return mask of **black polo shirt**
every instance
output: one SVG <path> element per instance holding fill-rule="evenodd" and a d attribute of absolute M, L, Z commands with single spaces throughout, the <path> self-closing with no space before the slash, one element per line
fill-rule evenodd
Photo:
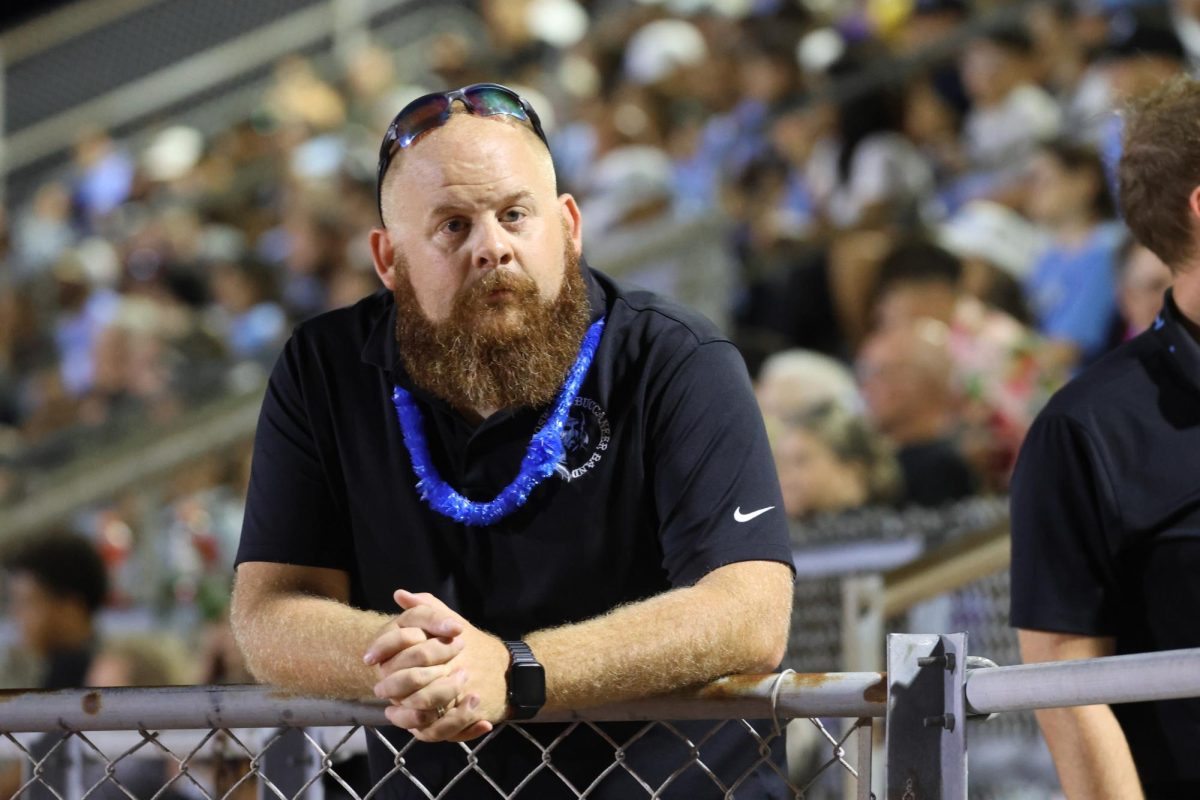
<path fill-rule="evenodd" d="M 1012 624 L 1018 628 L 1115 638 L 1117 654 L 1200 647 L 1200 347 L 1185 328 L 1169 292 L 1163 310 L 1153 328 L 1096 362 L 1057 394 L 1035 422 L 1022 448 L 1012 486 Z M 1126 734 L 1143 784 L 1150 797 L 1200 797 L 1200 699 L 1117 705 L 1112 707 Z"/>
<path fill-rule="evenodd" d="M 411 386 L 396 349 L 394 302 L 386 291 L 298 326 L 274 369 L 261 412 L 238 562 L 265 561 L 341 569 L 351 574 L 353 605 L 395 614 L 394 589 L 431 592 L 479 627 L 506 639 L 594 617 L 615 607 L 695 582 L 716 567 L 747 560 L 791 561 L 787 526 L 769 447 L 744 366 L 736 349 L 699 315 L 645 291 L 628 289 L 585 267 L 593 318 L 607 316 L 604 334 L 566 426 L 567 471 L 539 485 L 523 508 L 491 527 L 466 527 L 431 511 L 420 498 L 391 399 L 393 381 L 412 391 L 423 412 L 431 457 L 445 481 L 472 500 L 489 500 L 514 478 L 532 434 L 548 410 L 509 409 L 473 427 L 448 405 Z M 613 745 L 585 726 L 554 748 L 554 760 L 580 789 L 613 763 Z M 541 752 L 508 728 L 481 750 L 486 770 L 502 785 L 517 783 L 540 762 Z M 702 748 L 702 760 L 729 784 L 758 757 L 756 744 L 743 726 L 731 724 Z M 688 747 L 661 726 L 636 741 L 624 758 L 664 781 Z M 417 744 L 405 762 L 431 788 L 442 785 L 467 764 L 460 746 Z M 670 785 L 694 797 L 721 796 L 695 766 Z M 600 797 L 636 797 L 627 772 L 618 768 L 606 779 Z M 744 788 L 747 797 L 785 796 L 768 769 Z M 568 796 L 561 783 L 544 769 L 532 797 Z M 604 725 L 616 743 L 635 736 L 641 725 Z M 548 744 L 562 727 L 534 725 L 528 729 Z M 483 787 L 471 777 L 454 796 L 472 797 Z M 373 746 L 381 769 L 390 769 L 392 756 Z M 698 737 L 710 726 L 684 725 Z M 394 741 L 405 742 L 407 733 L 392 731 Z"/>

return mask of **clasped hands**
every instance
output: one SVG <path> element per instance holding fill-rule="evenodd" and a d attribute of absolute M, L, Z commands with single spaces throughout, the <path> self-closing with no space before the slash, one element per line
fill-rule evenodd
<path fill-rule="evenodd" d="M 363 663 L 375 667 L 378 679 L 374 689 L 375 696 L 391 701 L 385 712 L 390 723 L 410 731 L 420 741 L 466 741 L 486 734 L 507 715 L 506 673 L 509 663 L 509 651 L 498 638 L 479 630 L 431 594 L 397 590 L 393 598 L 404 611 L 383 628 L 364 654 Z"/>

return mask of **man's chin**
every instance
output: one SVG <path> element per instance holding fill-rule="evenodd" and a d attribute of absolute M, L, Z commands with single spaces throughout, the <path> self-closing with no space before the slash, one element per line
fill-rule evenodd
<path fill-rule="evenodd" d="M 475 320 L 476 331 L 490 338 L 499 335 L 512 335 L 523 329 L 527 320 L 527 314 L 516 301 L 490 304 L 478 314 Z"/>

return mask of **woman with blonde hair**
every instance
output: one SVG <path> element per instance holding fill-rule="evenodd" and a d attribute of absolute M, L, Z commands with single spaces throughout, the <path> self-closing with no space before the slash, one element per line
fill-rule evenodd
<path fill-rule="evenodd" d="M 899 465 L 889 445 L 864 418 L 835 403 L 822 403 L 804 412 L 776 421 L 772 428 L 774 450 L 786 512 L 793 520 L 814 514 L 836 512 L 871 505 L 892 505 L 902 496 L 903 485 Z"/>

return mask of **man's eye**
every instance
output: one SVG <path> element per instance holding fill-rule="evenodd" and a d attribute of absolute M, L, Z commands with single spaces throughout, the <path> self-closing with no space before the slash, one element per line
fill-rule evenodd
<path fill-rule="evenodd" d="M 501 217 L 504 222 L 519 222 L 527 216 L 526 212 L 522 209 L 518 208 L 511 208 L 502 213 Z"/>
<path fill-rule="evenodd" d="M 455 234 L 460 233 L 466 230 L 466 224 L 464 220 L 458 219 L 451 219 L 442 224 L 442 230 L 447 233 Z"/>

